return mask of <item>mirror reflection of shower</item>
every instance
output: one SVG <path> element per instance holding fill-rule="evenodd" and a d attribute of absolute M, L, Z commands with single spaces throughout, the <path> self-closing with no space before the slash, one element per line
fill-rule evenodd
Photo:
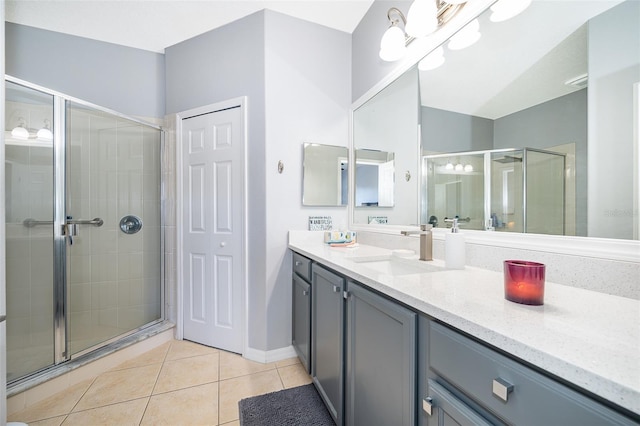
<path fill-rule="evenodd" d="M 425 208 L 421 215 L 424 221 L 442 226 L 444 218 L 460 218 L 462 228 L 503 232 L 526 232 L 556 235 L 570 235 L 567 230 L 575 231 L 575 220 L 566 213 L 576 209 L 567 197 L 566 174 L 571 171 L 567 165 L 566 154 L 529 148 L 522 148 L 441 154 L 424 156 Z"/>

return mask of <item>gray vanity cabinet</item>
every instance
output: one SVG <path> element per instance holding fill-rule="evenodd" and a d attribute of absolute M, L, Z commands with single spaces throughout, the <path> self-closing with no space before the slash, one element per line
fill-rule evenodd
<path fill-rule="evenodd" d="M 376 294 L 353 282 L 348 282 L 346 342 L 346 377 L 345 388 L 346 396 L 345 417 L 346 425 L 351 426 L 365 425 L 370 426 L 381 425 L 408 426 L 415 425 L 416 401 L 416 347 L 417 335 L 416 331 L 417 317 L 415 313 L 397 303 Z"/>
<path fill-rule="evenodd" d="M 298 275 L 293 273 L 293 292 L 292 296 L 293 300 L 292 319 L 292 344 L 302 364 L 307 372 L 310 373 L 311 345 L 311 285 Z"/>
<path fill-rule="evenodd" d="M 299 254 L 294 252 L 293 257 L 292 316 L 292 344 L 302 364 L 309 374 L 311 371 L 311 284 L 311 260 Z"/>
<path fill-rule="evenodd" d="M 311 373 L 313 381 L 318 391 L 334 420 L 338 426 L 343 425 L 344 381 L 344 340 L 343 336 L 344 322 L 344 305 L 343 292 L 345 288 L 345 278 L 313 262 L 311 270 L 312 274 L 312 336 Z"/>
<path fill-rule="evenodd" d="M 592 399 L 472 339 L 455 330 L 431 320 L 429 330 L 429 375 L 427 395 L 432 400 L 424 399 L 423 411 L 427 412 L 428 424 L 440 426 L 454 420 L 460 424 L 501 423 L 523 425 L 581 425 L 631 425 L 635 422 Z"/>

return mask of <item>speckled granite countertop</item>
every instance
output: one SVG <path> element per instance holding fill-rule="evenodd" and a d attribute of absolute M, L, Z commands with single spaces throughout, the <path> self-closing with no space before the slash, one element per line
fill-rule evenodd
<path fill-rule="evenodd" d="M 545 304 L 541 306 L 527 306 L 504 300 L 503 274 L 467 266 L 464 270 L 444 270 L 398 276 L 393 274 L 376 272 L 365 263 L 355 261 L 366 257 L 372 259 L 392 254 L 390 250 L 364 245 L 354 248 L 332 248 L 322 242 L 318 234 L 292 231 L 289 236 L 289 248 L 426 314 L 450 325 L 618 405 L 640 414 L 640 301 L 557 284 L 547 281 L 545 287 Z M 433 266 L 444 266 L 442 262 L 435 260 Z"/>

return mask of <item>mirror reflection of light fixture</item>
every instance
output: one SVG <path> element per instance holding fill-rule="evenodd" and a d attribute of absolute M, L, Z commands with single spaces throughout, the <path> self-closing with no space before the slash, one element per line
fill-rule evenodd
<path fill-rule="evenodd" d="M 452 50 L 460 50 L 470 46 L 477 42 L 480 38 L 482 34 L 478 31 L 480 27 L 478 19 L 475 19 L 472 21 L 451 37 L 447 47 Z"/>
<path fill-rule="evenodd" d="M 532 0 L 500 0 L 489 9 L 494 13 L 491 14 L 490 19 L 493 22 L 499 22 L 507 20 L 512 18 L 524 11 L 527 7 L 531 4 Z"/>
<path fill-rule="evenodd" d="M 50 129 L 50 122 L 48 119 L 44 119 L 44 127 L 39 130 L 38 129 L 37 136 L 36 136 L 38 140 L 48 141 L 52 141 L 53 139 L 53 135 Z"/>
<path fill-rule="evenodd" d="M 26 127 L 26 122 L 24 118 L 20 117 L 18 121 L 18 126 L 12 129 L 11 133 L 12 137 L 17 138 L 15 139 L 27 140 L 29 137 L 29 132 L 27 128 Z"/>
<path fill-rule="evenodd" d="M 440 46 L 430 53 L 421 60 L 418 65 L 419 70 L 424 71 L 432 70 L 437 68 L 441 66 L 445 62 L 444 51 L 444 47 Z"/>
<path fill-rule="evenodd" d="M 455 0 L 447 2 L 440 0 L 414 0 L 410 7 L 407 19 L 399 9 L 393 7 L 388 10 L 387 17 L 390 25 L 381 38 L 379 57 L 386 61 L 393 61 L 401 59 L 406 53 L 406 48 L 416 37 L 423 37 L 432 33 L 445 24 L 458 13 L 468 0 Z M 404 30 L 399 27 L 401 20 L 404 26 Z"/>

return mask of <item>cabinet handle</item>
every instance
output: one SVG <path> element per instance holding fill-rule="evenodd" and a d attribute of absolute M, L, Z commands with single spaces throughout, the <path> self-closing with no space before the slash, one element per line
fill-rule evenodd
<path fill-rule="evenodd" d="M 494 396 L 507 403 L 509 394 L 514 391 L 514 385 L 500 378 L 495 378 L 492 383 L 492 391 Z"/>
<path fill-rule="evenodd" d="M 342 290 L 341 289 L 339 286 L 333 285 L 333 291 L 334 293 L 338 293 Z"/>
<path fill-rule="evenodd" d="M 422 404 L 422 410 L 430 416 L 432 415 L 433 403 L 432 398 L 430 397 L 426 397 L 428 398 L 423 399 Z"/>
<path fill-rule="evenodd" d="M 295 266 L 301 266 L 302 264 L 302 262 L 300 261 L 295 261 Z"/>
<path fill-rule="evenodd" d="M 307 296 L 309 295 L 309 291 L 307 290 L 303 290 L 302 294 L 304 295 L 302 296 Z"/>

